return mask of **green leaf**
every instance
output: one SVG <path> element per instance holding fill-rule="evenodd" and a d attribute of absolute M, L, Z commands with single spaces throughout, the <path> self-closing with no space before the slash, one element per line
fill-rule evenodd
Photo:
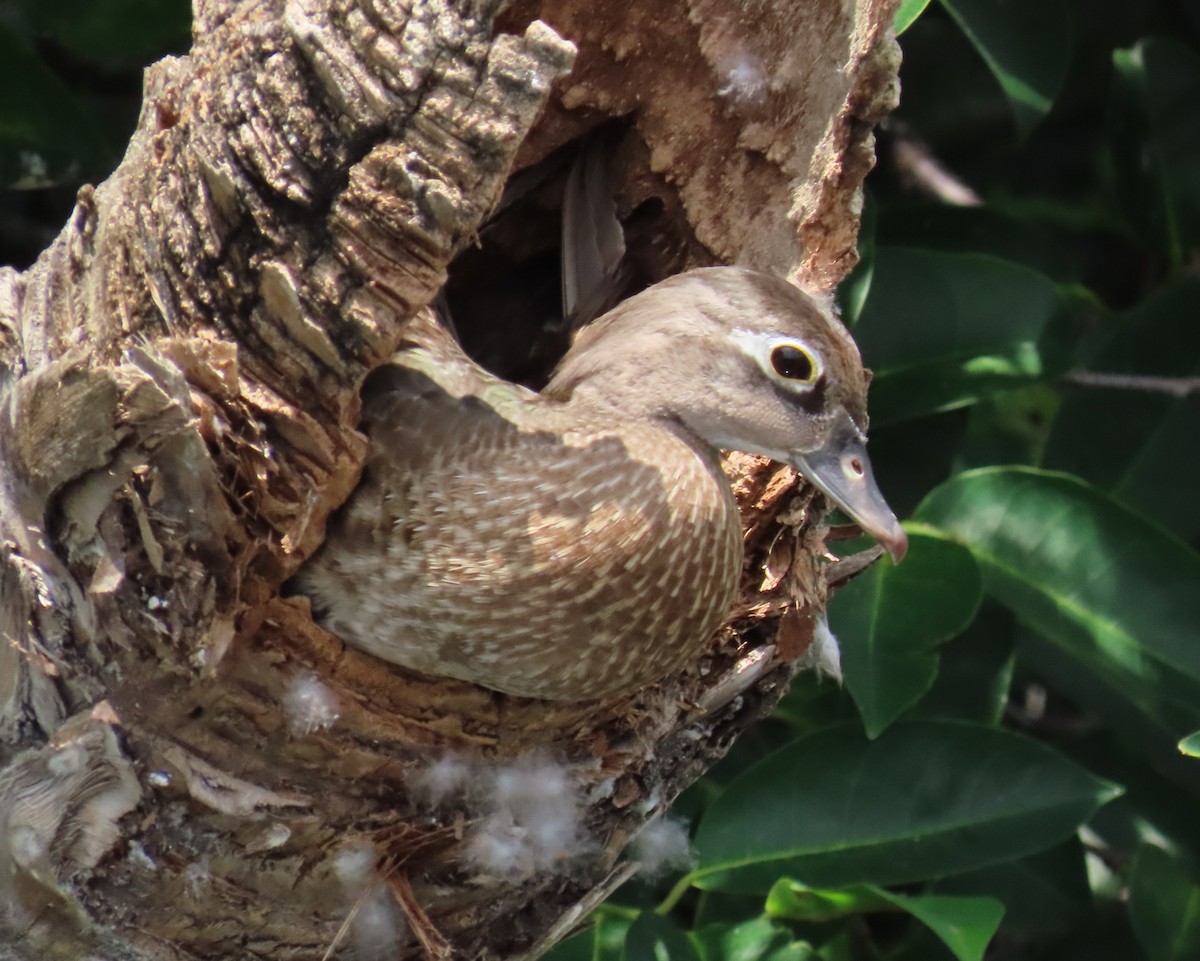
<path fill-rule="evenodd" d="M 875 242 L 881 245 L 912 247 L 953 253 L 966 251 L 990 255 L 1044 274 L 1057 282 L 1078 282 L 1082 268 L 1078 244 L 1064 242 L 1063 229 L 1052 229 L 1035 216 L 1013 214 L 1001 207 L 1002 197 L 984 206 L 957 206 L 926 201 L 913 201 L 878 206 Z"/>
<path fill-rule="evenodd" d="M 969 418 L 969 407 L 913 418 L 881 426 L 874 421 L 875 407 L 873 396 L 871 402 L 872 417 L 869 450 L 876 477 L 880 483 L 887 501 L 898 517 L 909 517 L 931 489 L 956 472 L 958 457 Z"/>
<path fill-rule="evenodd" d="M 893 26 L 896 36 L 900 36 L 923 12 L 931 0 L 902 0 L 895 16 Z"/>
<path fill-rule="evenodd" d="M 991 256 L 877 246 L 871 287 L 854 333 L 866 363 L 875 372 L 871 390 L 872 422 L 876 425 L 971 404 L 986 393 L 1027 383 L 1043 372 L 1036 342 L 1058 307 L 1057 289 L 1044 275 Z"/>
<path fill-rule="evenodd" d="M 1075 477 L 1025 468 L 1000 468 L 967 472 L 938 487 L 917 510 L 917 518 L 944 530 L 971 548 L 983 570 L 986 589 L 1047 641 L 1138 705 L 1139 709 L 1168 727 L 1193 727 L 1200 701 L 1200 645 L 1196 645 L 1196 626 L 1200 620 L 1200 557 L 1180 542 Z"/>
<path fill-rule="evenodd" d="M 959 453 L 959 467 L 989 466 L 997 464 L 1041 464 L 1052 421 L 1060 402 L 1059 393 L 1044 384 L 1035 384 L 1010 391 L 1001 391 L 984 398 L 970 409 L 966 435 Z M 1046 362 L 1046 353 L 1043 341 L 1042 357 Z"/>
<path fill-rule="evenodd" d="M 795 880 L 784 878 L 774 884 L 767 896 L 765 910 L 770 917 L 796 921 L 821 922 L 851 915 L 887 909 L 893 904 L 872 885 L 862 885 L 832 889 L 813 888 Z"/>
<path fill-rule="evenodd" d="M 1106 728 L 1099 728 L 1089 737 L 1073 744 L 1073 758 L 1099 776 L 1121 784 L 1124 792 L 1118 801 L 1099 812 L 1089 826 L 1118 864 L 1131 862 L 1144 839 L 1164 840 L 1177 848 L 1200 853 L 1200 820 L 1196 816 L 1200 795 L 1200 771 L 1194 761 L 1178 753 L 1173 743 L 1163 752 L 1149 751 L 1118 722 L 1109 722 Z M 1092 890 L 1100 893 L 1105 882 L 1094 864 L 1089 870 Z M 1128 881 L 1128 877 L 1117 877 L 1110 893 L 1118 898 Z"/>
<path fill-rule="evenodd" d="M 938 676 L 930 690 L 908 714 L 909 719 L 924 718 L 956 719 L 992 725 L 1000 724 L 1008 700 L 1014 665 L 1014 616 L 1005 608 L 989 598 L 966 631 L 940 649 Z"/>
<path fill-rule="evenodd" d="M 837 592 L 829 607 L 830 624 L 840 644 L 845 682 L 859 708 L 868 736 L 874 738 L 931 688 L 938 669 L 937 645 L 957 635 L 973 620 L 983 592 L 980 574 L 969 551 L 933 530 L 910 530 L 909 552 L 903 564 L 878 563 Z"/>
<path fill-rule="evenodd" d="M 0 185 L 7 187 L 33 188 L 46 186 L 79 176 L 85 167 L 93 165 L 97 157 L 107 158 L 108 152 L 94 120 L 67 87 L 50 71 L 26 42 L 0 22 Z"/>
<path fill-rule="evenodd" d="M 1200 243 L 1200 119 L 1193 108 L 1200 96 L 1200 55 L 1192 48 L 1171 38 L 1151 37 L 1129 49 L 1113 54 L 1119 83 L 1112 138 L 1115 164 L 1128 215 L 1148 231 L 1176 268 L 1183 266 Z"/>
<path fill-rule="evenodd" d="M 1143 955 L 1130 930 L 1126 913 L 1118 909 L 1093 912 L 1086 923 L 1076 926 L 1066 937 L 1054 940 L 1047 951 L 1028 956 L 1041 961 L 1144 961 Z"/>
<path fill-rule="evenodd" d="M 1200 956 L 1200 887 L 1181 862 L 1156 846 L 1148 844 L 1141 848 L 1135 863 L 1130 885 L 1130 914 L 1135 934 L 1144 949 L 1147 961 L 1193 961 Z"/>
<path fill-rule="evenodd" d="M 699 888 L 765 894 L 780 876 L 791 876 L 815 887 L 842 887 L 858 883 L 899 884 L 975 868 L 1041 850 L 1074 831 L 1096 808 L 1119 793 L 1115 786 L 1102 782 L 1043 745 L 1010 732 L 958 722 L 901 722 L 873 742 L 852 728 L 840 727 L 811 734 L 772 754 L 740 775 L 704 812 L 694 841 L 700 864 L 690 877 Z"/>
<path fill-rule="evenodd" d="M 1065 932 L 1090 914 L 1092 906 L 1083 846 L 1075 836 L 1062 844 L 1029 857 L 999 864 L 944 879 L 936 883 L 933 893 L 960 896 L 966 895 L 990 897 L 1004 905 L 1003 929 L 1013 933 L 1040 935 Z"/>
<path fill-rule="evenodd" d="M 905 896 L 878 889 L 878 894 L 919 920 L 932 930 L 960 961 L 981 961 L 988 945 L 994 936 L 1004 914 L 1004 906 L 996 899 L 985 897 L 961 897 L 934 895 Z"/>
<path fill-rule="evenodd" d="M 1197 731 L 1180 740 L 1178 747 L 1179 751 L 1186 756 L 1191 757 L 1200 757 L 1200 731 Z"/>
<path fill-rule="evenodd" d="M 627 917 L 618 915 L 605 905 L 591 915 L 591 922 L 586 927 L 560 942 L 542 956 L 542 961 L 621 961 L 627 934 L 633 923 Z"/>
<path fill-rule="evenodd" d="M 849 275 L 837 288 L 837 296 L 842 320 L 850 329 L 855 326 L 870 289 L 873 274 L 875 238 L 877 215 L 877 205 L 869 189 L 864 188 L 862 211 L 856 245 L 859 261 Z"/>
<path fill-rule="evenodd" d="M 35 33 L 50 37 L 76 54 L 86 59 L 130 62 L 139 66 L 170 51 L 186 53 L 191 21 L 190 5 L 184 0 L 62 0 L 46 3 L 41 0 L 16 0 Z"/>
<path fill-rule="evenodd" d="M 1062 86 L 1069 62 L 1071 32 L 1066 4 L 1061 0 L 942 0 L 943 5 L 981 55 L 1000 84 L 1011 105 L 1019 135 L 1024 138 L 1049 111 Z"/>
<path fill-rule="evenodd" d="M 684 931 L 668 918 L 660 916 L 651 911 L 645 911 L 640 914 L 630 927 L 626 935 L 622 961 L 700 961 L 694 946 Z"/>
<path fill-rule="evenodd" d="M 1022 670 L 1038 678 L 1062 704 L 1077 705 L 1084 714 L 1103 723 L 1088 741 L 1072 740 L 1072 756 L 1097 775 L 1123 785 L 1122 804 L 1136 813 L 1137 818 L 1153 824 L 1157 832 L 1188 842 L 1200 852 L 1200 822 L 1193 816 L 1200 796 L 1200 766 L 1177 752 L 1178 734 L 1198 712 L 1194 709 L 1181 709 L 1113 672 L 1102 674 L 1104 668 L 1077 657 L 1022 626 L 1017 634 L 1017 651 Z M 1134 824 L 1124 841 L 1112 843 L 1126 850 L 1139 831 Z M 1100 817 L 1112 817 L 1107 808 Z"/>
<path fill-rule="evenodd" d="M 588 926 L 558 943 L 541 957 L 547 961 L 593 961 L 597 958 L 596 947 L 596 940 L 597 932 L 595 926 Z"/>
<path fill-rule="evenodd" d="M 769 915 L 794 921 L 821 922 L 849 915 L 898 909 L 910 914 L 931 929 L 961 961 L 980 961 L 1004 914 L 1003 904 L 991 897 L 936 895 L 903 896 L 869 884 L 837 889 L 814 889 L 794 880 L 784 879 L 775 884 L 768 896 L 766 908 Z"/>
<path fill-rule="evenodd" d="M 1183 398 L 1161 391 L 1095 386 L 1069 387 L 1052 425 L 1044 466 L 1076 473 L 1189 540 L 1200 535 L 1200 500 L 1181 478 L 1200 476 L 1200 445 L 1193 442 L 1200 430 L 1200 391 Z M 1155 292 L 1141 305 L 1119 318 L 1088 364 L 1090 372 L 1123 377 L 1200 378 L 1200 326 L 1194 321 L 1200 313 L 1200 278 L 1189 274 Z"/>
<path fill-rule="evenodd" d="M 772 718 L 785 722 L 788 727 L 788 743 L 799 736 L 836 724 L 847 723 L 857 723 L 858 711 L 844 686 L 834 683 L 812 671 L 799 673 L 784 697 L 777 706 Z M 736 745 L 729 753 L 736 752 Z"/>
<path fill-rule="evenodd" d="M 704 961 L 817 961 L 818 956 L 808 943 L 796 940 L 789 931 L 765 918 L 755 918 L 743 923 L 731 925 L 725 924 L 708 926 L 695 933 Z"/>
<path fill-rule="evenodd" d="M 860 961 L 860 939 L 854 936 L 858 932 L 853 932 L 844 927 L 837 935 L 821 944 L 818 958 L 822 961 Z"/>
<path fill-rule="evenodd" d="M 693 913 L 693 932 L 696 937 L 696 942 L 703 958 L 707 959 L 710 955 L 706 934 L 726 930 L 743 922 L 748 918 L 762 918 L 762 896 L 753 894 L 737 895 L 721 892 L 695 891 L 695 909 Z"/>

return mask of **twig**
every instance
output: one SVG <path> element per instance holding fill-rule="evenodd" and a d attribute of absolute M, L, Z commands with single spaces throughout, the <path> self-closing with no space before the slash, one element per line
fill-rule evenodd
<path fill-rule="evenodd" d="M 514 961 L 532 961 L 568 935 L 586 919 L 588 915 L 637 872 L 638 866 L 631 862 L 624 862 L 615 866 L 604 880 L 589 892 L 576 904 L 567 909 L 555 924 L 526 951 L 517 957 Z"/>
<path fill-rule="evenodd" d="M 355 919 L 375 890 L 375 885 L 367 885 L 359 894 L 347 915 L 342 922 L 322 957 L 321 961 L 330 961 L 334 954 L 349 932 Z"/>
<path fill-rule="evenodd" d="M 406 874 L 399 872 L 390 874 L 387 878 L 387 883 L 393 895 L 405 913 L 411 928 L 423 947 L 429 961 L 449 961 L 453 954 L 450 944 L 437 928 L 415 897 Z"/>
<path fill-rule="evenodd" d="M 1082 371 L 1067 373 L 1064 378 L 1068 382 L 1088 387 L 1142 391 L 1152 393 L 1165 394 L 1178 398 L 1184 398 L 1200 390 L 1200 377 L 1187 377 L 1177 378 L 1161 376 Z"/>
<path fill-rule="evenodd" d="M 981 206 L 983 201 L 975 191 L 951 172 L 936 158 L 928 147 L 900 125 L 893 125 L 893 157 L 898 173 L 910 186 L 948 204 L 956 206 Z"/>

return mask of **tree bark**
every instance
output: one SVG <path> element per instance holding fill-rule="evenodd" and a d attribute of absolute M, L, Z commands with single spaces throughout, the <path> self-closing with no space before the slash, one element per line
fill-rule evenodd
<path fill-rule="evenodd" d="M 514 957 L 541 951 L 630 873 L 619 857 L 632 834 L 705 770 L 748 724 L 769 711 L 804 658 L 829 585 L 848 568 L 824 565 L 823 507 L 789 472 L 749 457 L 731 458 L 730 471 L 745 514 L 747 559 L 741 600 L 728 626 L 682 674 L 616 704 L 546 705 L 410 674 L 348 649 L 312 623 L 306 598 L 280 596 L 283 583 L 319 545 L 326 518 L 354 487 L 367 447 L 355 428 L 362 380 L 394 351 L 408 318 L 433 300 L 515 171 L 533 167 L 600 122 L 620 120 L 620 208 L 655 241 L 651 273 L 725 261 L 772 269 L 828 293 L 854 264 L 861 182 L 873 160 L 871 128 L 895 102 L 898 55 L 889 28 L 896 0 L 648 0 L 644 2 L 369 0 L 196 0 L 193 51 L 147 69 L 142 113 L 124 161 L 103 185 L 83 188 L 65 229 L 28 272 L 0 271 L 0 958 L 146 959 L 351 957 L 345 922 L 379 893 L 408 927 L 380 956 Z M 479 812 L 469 797 L 439 799 L 413 787 L 448 754 L 490 766 L 534 753 L 562 766 L 578 797 L 586 851 L 561 870 L 493 877 L 463 852 Z M 508 229 L 511 249 L 543 246 L 532 212 Z M 366 851 L 368 878 L 348 877 L 347 852 Z M 470 264 L 462 255 L 463 284 L 483 283 Z"/>

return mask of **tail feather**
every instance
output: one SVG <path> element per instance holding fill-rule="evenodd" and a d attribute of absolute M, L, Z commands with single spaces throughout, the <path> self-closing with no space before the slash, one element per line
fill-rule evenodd
<path fill-rule="evenodd" d="M 606 311 L 620 297 L 621 267 L 626 251 L 623 228 L 617 216 L 616 197 L 617 187 L 611 172 L 607 137 L 594 135 L 585 141 L 568 177 L 564 193 L 562 216 L 562 295 L 564 316 L 574 330 Z"/>

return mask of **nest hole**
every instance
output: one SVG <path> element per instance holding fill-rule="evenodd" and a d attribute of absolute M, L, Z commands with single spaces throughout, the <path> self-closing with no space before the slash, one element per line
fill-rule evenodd
<path fill-rule="evenodd" d="M 495 213 L 480 230 L 475 244 L 459 254 L 451 264 L 444 294 L 445 305 L 463 347 L 476 362 L 498 376 L 540 390 L 569 346 L 569 325 L 565 323 L 562 289 L 564 194 L 572 167 L 584 149 L 601 150 L 626 244 L 615 299 L 621 300 L 685 268 L 714 262 L 711 254 L 696 241 L 674 188 L 650 169 L 648 148 L 630 125 L 611 121 L 566 144 L 511 177 Z"/>

